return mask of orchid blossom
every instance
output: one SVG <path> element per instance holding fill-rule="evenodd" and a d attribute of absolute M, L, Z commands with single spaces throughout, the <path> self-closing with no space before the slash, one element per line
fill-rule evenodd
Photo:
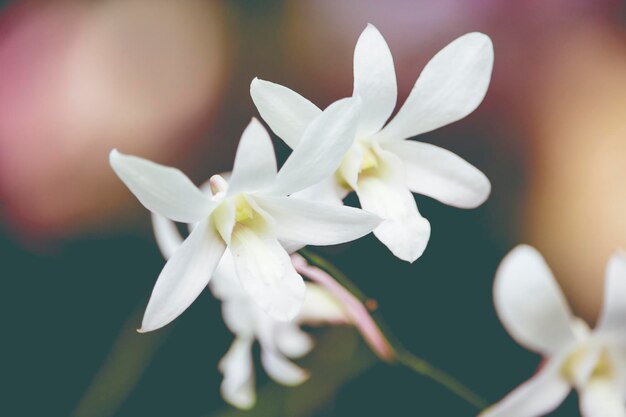
<path fill-rule="evenodd" d="M 528 246 L 522 245 L 513 250 L 502 262 L 498 270 L 494 286 L 494 299 L 498 316 L 512 337 L 520 344 L 544 357 L 543 365 L 536 375 L 516 389 L 502 400 L 484 412 L 481 417 L 531 417 L 545 415 L 557 407 L 574 387 L 578 392 L 581 412 L 584 417 L 626 417 L 626 303 L 626 254 L 618 251 L 609 261 L 606 272 L 604 305 L 595 329 L 591 331 L 584 321 L 573 316 L 564 296 L 544 260 L 536 250 Z"/>
<path fill-rule="evenodd" d="M 209 285 L 214 296 L 222 301 L 222 315 L 227 326 L 235 338 L 228 351 L 219 363 L 219 368 L 224 377 L 221 387 L 221 392 L 224 399 L 235 407 L 246 409 L 253 407 L 256 399 L 252 347 L 255 341 L 259 341 L 261 361 L 264 369 L 273 380 L 284 385 L 293 386 L 303 383 L 309 376 L 307 371 L 299 367 L 287 358 L 298 358 L 310 352 L 313 346 L 312 338 L 300 329 L 300 324 L 315 325 L 326 323 L 333 324 L 346 324 L 350 321 L 348 310 L 340 303 L 340 299 L 321 286 L 313 283 L 306 282 L 307 290 L 303 306 L 294 320 L 288 322 L 275 320 L 259 308 L 250 295 L 244 290 L 238 281 L 233 257 L 227 249 L 215 271 Z M 157 243 L 164 257 L 170 259 L 184 240 L 173 222 L 157 214 L 152 214 L 152 221 Z"/>
<path fill-rule="evenodd" d="M 198 224 L 167 262 L 156 283 L 143 319 L 141 331 L 155 330 L 171 322 L 189 306 L 206 286 L 226 249 L 232 252 L 236 273 L 242 286 L 268 315 L 278 320 L 290 320 L 297 315 L 305 296 L 305 286 L 301 276 L 296 272 L 281 241 L 299 245 L 329 245 L 353 240 L 370 232 L 380 221 L 377 217 L 359 209 L 297 199 L 290 195 L 326 178 L 337 168 L 354 135 L 360 99 L 351 97 L 332 104 L 307 127 L 299 147 L 290 156 L 278 172 L 272 143 L 267 131 L 254 118 L 243 133 L 236 155 L 233 171 L 229 181 L 218 175 L 210 179 L 211 195 L 202 192 L 179 170 L 159 165 L 141 158 L 124 155 L 115 150 L 110 155 L 111 166 L 120 178 L 146 208 L 174 221 Z"/>
<path fill-rule="evenodd" d="M 397 88 L 393 59 L 385 40 L 374 26 L 368 25 L 359 38 L 354 55 L 354 85 L 353 96 L 362 98 L 355 135 L 335 175 L 299 193 L 301 197 L 327 200 L 339 204 L 350 191 L 356 192 L 363 208 L 385 219 L 373 232 L 398 258 L 412 262 L 422 255 L 430 236 L 430 224 L 419 212 L 411 192 L 426 195 L 447 204 L 462 208 L 474 208 L 483 203 L 490 193 L 490 183 L 483 173 L 453 153 L 433 145 L 405 139 L 434 130 L 463 118 L 472 112 L 482 101 L 490 81 L 493 62 L 493 48 L 489 37 L 480 33 L 469 33 L 455 40 L 433 57 L 423 70 L 406 101 L 392 120 L 384 125 L 396 106 Z M 317 106 L 288 88 L 255 78 L 251 85 L 251 96 L 260 114 L 274 132 L 292 148 L 297 149 L 303 145 L 304 132 L 321 111 Z"/>
<path fill-rule="evenodd" d="M 261 362 L 265 371 L 274 381 L 287 386 L 296 386 L 306 381 L 310 373 L 289 360 L 305 356 L 313 347 L 313 339 L 300 329 L 300 325 L 339 324 L 348 324 L 348 318 L 344 309 L 332 295 L 322 287 L 310 282 L 305 283 L 307 289 L 303 306 L 294 320 L 287 322 L 275 320 L 259 308 L 229 272 L 222 272 L 227 268 L 220 266 L 216 272 L 211 288 L 215 296 L 222 299 L 222 313 L 226 325 L 235 336 L 230 348 L 218 365 L 224 376 L 221 388 L 223 398 L 234 406 L 247 409 L 255 404 L 254 369 L 252 361 L 252 347 L 255 340 L 259 341 Z M 232 261 L 226 261 L 224 265 L 232 264 Z"/>

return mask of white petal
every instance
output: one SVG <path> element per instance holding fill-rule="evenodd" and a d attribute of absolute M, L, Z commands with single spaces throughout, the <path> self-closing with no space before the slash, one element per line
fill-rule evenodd
<path fill-rule="evenodd" d="M 252 340 L 246 339 L 236 338 L 226 354 L 220 361 L 218 366 L 220 371 L 225 375 L 221 385 L 221 393 L 224 399 L 233 406 L 243 409 L 249 409 L 253 407 L 256 401 L 256 394 L 254 384 L 254 371 L 251 348 Z"/>
<path fill-rule="evenodd" d="M 273 145 L 268 133 L 258 120 L 253 118 L 242 134 L 238 147 L 228 189 L 228 194 L 231 195 L 244 191 L 252 191 L 269 185 L 275 180 L 277 169 Z"/>
<path fill-rule="evenodd" d="M 256 230 L 238 224 L 234 229 L 230 247 L 234 260 L 236 271 L 242 286 L 266 313 L 276 320 L 285 321 L 293 319 L 301 308 L 306 290 L 302 277 L 295 271 L 287 253 L 275 237 L 266 231 Z"/>
<path fill-rule="evenodd" d="M 299 385 L 308 379 L 309 373 L 296 365 L 290 361 L 278 352 L 272 349 L 264 349 L 262 346 L 261 353 L 261 361 L 265 370 L 272 379 L 281 384 L 289 386 Z"/>
<path fill-rule="evenodd" d="M 297 146 L 301 139 L 307 126 L 322 112 L 318 107 L 308 100 L 292 90 L 283 86 L 270 82 L 255 78 L 251 84 L 250 90 L 252 99 L 263 120 L 268 124 L 271 130 L 289 146 L 293 149 Z"/>
<path fill-rule="evenodd" d="M 232 232 L 236 222 L 235 215 L 235 201 L 231 198 L 227 198 L 219 204 L 212 213 L 211 216 L 215 227 L 224 241 L 228 244 L 230 243 Z"/>
<path fill-rule="evenodd" d="M 338 182 L 335 176 L 333 175 L 324 180 L 301 191 L 292 194 L 291 197 L 307 200 L 309 200 L 338 205 L 343 205 L 343 200 L 349 192 L 346 188 L 342 187 Z"/>
<path fill-rule="evenodd" d="M 579 393 L 580 399 L 580 405 L 581 415 L 585 417 L 626 417 L 626 406 L 624 397 L 622 396 L 617 387 L 611 380 L 603 378 L 592 378 L 585 388 Z"/>
<path fill-rule="evenodd" d="M 230 331 L 239 337 L 248 338 L 254 337 L 255 333 L 255 324 L 256 320 L 254 315 L 260 311 L 252 306 L 253 300 L 248 297 L 243 298 L 225 299 L 222 303 L 222 313 L 224 321 Z M 236 280 L 238 278 L 232 277 Z"/>
<path fill-rule="evenodd" d="M 567 396 L 571 389 L 570 385 L 560 376 L 559 370 L 562 362 L 560 358 L 549 361 L 537 374 L 513 391 L 499 402 L 489 408 L 479 415 L 482 417 L 534 417 L 546 415 L 560 405 Z"/>
<path fill-rule="evenodd" d="M 357 135 L 362 136 L 371 134 L 379 131 L 392 113 L 395 107 L 397 96 L 397 87 L 393 59 L 387 44 L 378 30 L 373 25 L 369 24 L 359 37 L 354 54 L 354 90 L 353 94 L 362 97 L 363 105 Z"/>
<path fill-rule="evenodd" d="M 596 328 L 601 331 L 610 333 L 621 337 L 626 341 L 626 252 L 618 251 L 611 258 L 607 266 L 605 282 L 604 303 L 602 311 Z"/>
<path fill-rule="evenodd" d="M 584 343 L 590 339 L 586 338 L 582 340 L 579 340 L 577 345 L 573 345 L 571 349 L 564 350 L 568 353 L 566 357 L 568 358 L 561 369 L 561 373 L 570 383 L 573 387 L 577 388 L 584 387 L 588 382 L 593 373 L 598 367 L 600 358 L 603 350 L 601 346 L 593 343 L 590 346 Z"/>
<path fill-rule="evenodd" d="M 324 323 L 347 323 L 349 319 L 345 308 L 336 297 L 331 294 L 328 290 L 317 284 L 306 282 L 307 290 L 305 300 L 302 308 L 296 319 L 300 323 L 318 325 Z"/>
<path fill-rule="evenodd" d="M 214 272 L 209 285 L 214 296 L 219 299 L 223 300 L 227 299 L 248 297 L 247 293 L 242 288 L 235 270 L 234 261 L 230 250 L 227 248 Z"/>
<path fill-rule="evenodd" d="M 618 390 L 625 399 L 626 397 L 626 347 L 622 344 L 616 344 L 607 348 L 608 357 L 610 361 L 613 366 L 614 376 L 614 382 L 616 385 Z"/>
<path fill-rule="evenodd" d="M 309 124 L 300 142 L 282 167 L 277 176 L 274 193 L 286 195 L 302 190 L 331 176 L 339 166 L 344 156 L 354 141 L 358 118 L 361 106 L 360 97 L 342 99 L 332 104 Z"/>
<path fill-rule="evenodd" d="M 279 197 L 255 196 L 254 199 L 260 207 L 268 213 L 275 221 L 274 232 L 278 238 L 293 241 L 314 245 L 329 245 L 343 243 L 357 239 L 371 232 L 380 222 L 380 218 L 362 210 L 350 207 L 327 204 L 304 200 L 291 197 Z"/>
<path fill-rule="evenodd" d="M 273 337 L 276 348 L 284 355 L 290 358 L 296 358 L 301 357 L 309 353 L 313 346 L 313 341 L 311 337 L 303 331 L 293 322 L 289 323 L 280 322 L 275 331 Z"/>
<path fill-rule="evenodd" d="M 362 208 L 379 216 L 385 220 L 373 231 L 377 238 L 390 249 L 395 256 L 411 263 L 421 256 L 427 245 L 430 235 L 430 223 L 420 215 L 413 196 L 404 183 L 400 168 L 402 163 L 395 155 L 389 152 L 382 151 L 378 153 L 380 165 L 375 175 L 362 175 L 359 179 L 357 193 Z"/>
<path fill-rule="evenodd" d="M 358 180 L 364 155 L 364 148 L 358 141 L 349 149 L 343 159 L 338 171 L 338 173 L 341 177 L 351 189 L 356 191 L 358 188 Z"/>
<path fill-rule="evenodd" d="M 130 190 L 147 209 L 173 220 L 186 223 L 193 223 L 201 220 L 209 214 L 213 206 L 209 198 L 198 189 L 180 170 L 160 165 L 142 158 L 123 154 L 114 149 L 109 156 L 110 164 L 118 176 Z"/>
<path fill-rule="evenodd" d="M 504 259 L 497 270 L 494 286 L 494 299 L 496 310 L 501 321 L 511 336 L 528 349 L 544 354 L 550 354 L 574 342 L 575 338 L 571 327 L 572 315 L 564 296 L 540 253 L 530 246 L 520 245 L 511 251 Z"/>
<path fill-rule="evenodd" d="M 204 220 L 196 227 L 165 265 L 156 283 L 143 318 L 141 332 L 151 331 L 164 326 L 180 315 L 198 296 L 208 283 L 225 249 L 225 244 L 208 221 Z"/>
<path fill-rule="evenodd" d="M 459 120 L 471 113 L 482 101 L 485 95 L 490 81 L 493 64 L 493 46 L 489 37 L 480 33 L 469 33 L 452 42 L 434 56 L 423 70 L 405 103 L 394 118 L 376 137 L 386 140 L 400 140 L 431 131 Z"/>
<path fill-rule="evenodd" d="M 291 254 L 298 251 L 304 247 L 306 246 L 306 244 L 299 242 L 295 241 L 291 241 L 283 239 L 279 241 L 281 245 L 286 251 L 289 254 Z"/>
<path fill-rule="evenodd" d="M 165 259 L 171 258 L 183 242 L 183 238 L 177 228 L 175 223 L 164 217 L 153 212 L 151 215 L 153 230 L 157 244 L 161 252 Z"/>
<path fill-rule="evenodd" d="M 382 217 L 383 221 L 374 231 L 375 236 L 397 257 L 405 261 L 412 262 L 419 258 L 423 253 L 427 245 L 430 235 L 430 224 L 419 212 L 412 195 L 409 190 L 400 185 L 386 182 L 378 178 L 370 177 L 359 181 L 358 197 L 363 208 Z"/>
<path fill-rule="evenodd" d="M 449 205 L 461 208 L 473 208 L 482 204 L 490 194 L 491 184 L 485 175 L 476 168 L 455 154 L 447 150 L 427 143 L 412 141 L 395 141 L 389 143 L 385 148 L 395 153 L 404 163 L 407 187 L 413 192 L 428 196 Z"/>

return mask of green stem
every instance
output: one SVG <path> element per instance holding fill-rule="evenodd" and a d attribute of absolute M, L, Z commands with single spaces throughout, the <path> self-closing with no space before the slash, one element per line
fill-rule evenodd
<path fill-rule="evenodd" d="M 394 352 L 397 363 L 436 382 L 454 394 L 479 410 L 483 410 L 488 406 L 488 402 L 483 399 L 455 378 L 444 371 L 434 366 L 424 359 L 418 357 L 406 349 L 396 337 L 392 333 L 381 317 L 377 312 L 370 312 L 370 314 Z M 309 264 L 321 269 L 330 275 L 340 284 L 366 305 L 369 299 L 336 267 L 323 258 L 313 253 L 306 249 L 302 249 L 298 252 L 306 259 Z"/>
<path fill-rule="evenodd" d="M 408 368 L 438 383 L 479 410 L 485 409 L 489 404 L 482 398 L 455 378 L 443 371 L 435 367 L 425 360 L 416 356 L 410 352 L 405 350 L 398 350 L 398 346 L 393 346 L 396 350 L 398 362 Z"/>

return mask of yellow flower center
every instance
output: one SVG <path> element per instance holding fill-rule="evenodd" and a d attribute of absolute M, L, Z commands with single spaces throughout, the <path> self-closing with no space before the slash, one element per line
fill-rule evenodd
<path fill-rule="evenodd" d="M 367 176 L 374 176 L 378 175 L 378 171 L 381 167 L 381 162 L 375 149 L 367 143 L 357 141 L 345 155 L 339 168 L 335 173 L 335 179 L 339 185 L 348 190 L 357 185 L 358 179 Z"/>
<path fill-rule="evenodd" d="M 214 225 L 225 242 L 229 242 L 235 229 L 240 228 L 252 228 L 261 227 L 264 223 L 262 217 L 255 211 L 253 207 L 243 195 L 239 194 L 221 203 L 211 214 Z"/>
<path fill-rule="evenodd" d="M 590 352 L 588 346 L 582 346 L 582 347 L 575 349 L 564 362 L 561 368 L 561 375 L 567 380 L 573 383 L 586 383 L 586 381 L 577 381 L 580 370 Z M 603 348 L 589 376 L 589 379 L 602 378 L 606 378 L 611 379 L 614 375 L 613 366 L 611 359 L 607 350 Z"/>
<path fill-rule="evenodd" d="M 359 173 L 371 169 L 378 167 L 378 159 L 376 155 L 370 147 L 364 147 L 362 161 L 359 169 Z"/>
<path fill-rule="evenodd" d="M 235 219 L 236 223 L 244 223 L 254 219 L 255 213 L 254 209 L 250 205 L 246 199 L 242 195 L 238 195 L 235 200 Z"/>

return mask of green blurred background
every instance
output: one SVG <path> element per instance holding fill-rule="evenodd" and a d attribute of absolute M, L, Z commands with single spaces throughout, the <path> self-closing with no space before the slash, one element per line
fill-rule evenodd
<path fill-rule="evenodd" d="M 482 106 L 465 120 L 419 138 L 456 152 L 486 173 L 493 183 L 492 197 L 478 209 L 464 212 L 416 195 L 420 211 L 432 224 L 432 236 L 425 254 L 412 265 L 399 261 L 371 236 L 349 245 L 312 249 L 340 267 L 378 306 L 378 312 L 408 349 L 453 375 L 492 403 L 533 374 L 541 359 L 519 347 L 502 328 L 493 308 L 491 286 L 497 263 L 518 242 L 537 245 L 554 268 L 576 312 L 593 323 L 601 300 L 603 265 L 614 247 L 626 244 L 626 64 L 623 3 L 616 1 L 373 1 L 200 1 L 103 0 L 55 2 L 0 2 L 0 228 L 2 351 L 0 416 L 168 416 L 197 417 L 240 414 L 221 400 L 217 364 L 233 338 L 222 322 L 219 303 L 207 291 L 174 323 L 150 335 L 135 333 L 155 280 L 164 263 L 151 234 L 148 214 L 109 170 L 106 157 L 112 147 L 182 168 L 199 184 L 212 174 L 229 169 L 239 135 L 255 112 L 247 90 L 254 76 L 289 86 L 323 107 L 352 92 L 352 53 L 357 37 L 368 22 L 375 24 L 387 39 L 396 63 L 401 104 L 425 63 L 438 50 L 463 33 L 480 30 L 493 38 L 496 58 L 492 85 Z M 378 362 L 353 329 L 312 329 L 318 345 L 303 361 L 314 377 L 298 389 L 279 387 L 257 368 L 258 406 L 245 416 L 315 416 L 378 415 L 472 416 L 477 411 L 435 383 L 406 369 Z M 576 399 L 573 394 L 554 416 L 578 415 Z M 275 144 L 282 159 L 289 150 L 277 139 Z"/>

